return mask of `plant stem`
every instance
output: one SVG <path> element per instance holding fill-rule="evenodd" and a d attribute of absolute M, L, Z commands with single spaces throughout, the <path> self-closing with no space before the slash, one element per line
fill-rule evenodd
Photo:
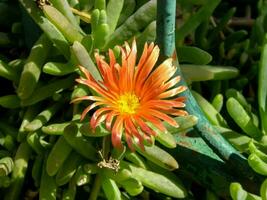
<path fill-rule="evenodd" d="M 101 184 L 101 178 L 99 174 L 97 174 L 95 178 L 92 190 L 90 194 L 89 200 L 97 200 L 98 195 L 100 190 Z"/>
<path fill-rule="evenodd" d="M 108 135 L 104 137 L 102 143 L 102 151 L 104 159 L 108 160 L 106 159 L 108 159 L 108 155 L 110 151 L 110 135 Z"/>

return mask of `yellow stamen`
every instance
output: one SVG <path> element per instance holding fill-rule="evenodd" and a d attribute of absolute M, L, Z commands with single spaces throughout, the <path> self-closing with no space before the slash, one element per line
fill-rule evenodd
<path fill-rule="evenodd" d="M 119 111 L 123 114 L 132 114 L 136 113 L 136 111 L 140 104 L 139 101 L 138 97 L 135 94 L 131 93 L 126 93 L 122 95 L 118 98 L 118 99 L 117 103 Z"/>

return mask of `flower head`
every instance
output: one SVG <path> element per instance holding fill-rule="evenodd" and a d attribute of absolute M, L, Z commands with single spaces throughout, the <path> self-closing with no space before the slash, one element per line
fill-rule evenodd
<path fill-rule="evenodd" d="M 112 143 L 114 147 L 122 147 L 122 136 L 124 137 L 129 147 L 133 150 L 133 140 L 143 149 L 144 140 L 151 141 L 151 137 L 156 135 L 155 131 L 146 123 L 148 122 L 152 124 L 161 131 L 166 131 L 162 122 L 164 121 L 173 126 L 178 127 L 177 122 L 171 117 L 187 115 L 186 111 L 179 109 L 185 106 L 185 97 L 175 97 L 187 88 L 184 86 L 175 87 L 180 80 L 179 76 L 173 77 L 177 68 L 173 65 L 172 58 L 166 60 L 156 68 L 154 67 L 159 56 L 159 48 L 152 43 L 150 45 L 145 44 L 143 52 L 138 63 L 136 65 L 137 50 L 135 40 L 131 47 L 125 42 L 125 47 L 121 47 L 121 64 L 117 63 L 113 51 L 109 49 L 109 63 L 107 63 L 103 57 L 95 53 L 96 63 L 103 81 L 96 81 L 87 69 L 80 67 L 86 78 L 78 78 L 76 82 L 86 85 L 98 93 L 100 96 L 86 96 L 77 98 L 74 101 L 86 100 L 93 101 L 82 113 L 81 120 L 83 120 L 87 113 L 95 107 L 99 107 L 93 114 L 90 121 L 90 124 L 93 130 L 101 123 L 105 123 L 106 128 L 111 131 L 112 137 Z"/>

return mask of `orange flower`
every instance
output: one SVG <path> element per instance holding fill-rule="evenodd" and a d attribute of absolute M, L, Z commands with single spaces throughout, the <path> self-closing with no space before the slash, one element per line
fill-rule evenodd
<path fill-rule="evenodd" d="M 182 116 L 187 115 L 186 111 L 179 109 L 185 106 L 185 97 L 174 97 L 178 94 L 186 90 L 185 86 L 174 87 L 180 80 L 179 76 L 173 77 L 177 68 L 172 64 L 172 58 L 167 59 L 160 65 L 154 69 L 156 63 L 159 55 L 159 48 L 152 43 L 149 45 L 145 44 L 143 52 L 137 66 L 136 63 L 137 52 L 135 40 L 130 48 L 127 42 L 125 48 L 121 47 L 121 65 L 117 63 L 113 51 L 109 49 L 109 65 L 100 54 L 95 54 L 96 63 L 101 74 L 103 81 L 96 81 L 87 69 L 80 67 L 86 78 L 80 78 L 76 80 L 78 83 L 86 85 L 96 91 L 101 96 L 86 96 L 74 99 L 74 102 L 82 100 L 95 101 L 83 111 L 81 118 L 82 121 L 86 114 L 95 107 L 102 106 L 95 111 L 91 118 L 90 123 L 93 130 L 103 121 L 107 129 L 111 131 L 112 137 L 112 143 L 114 147 L 122 148 L 122 136 L 124 136 L 129 147 L 133 150 L 133 139 L 143 149 L 144 140 L 151 141 L 151 136 L 156 136 L 155 131 L 145 122 L 149 122 L 161 131 L 166 131 L 162 121 L 164 121 L 175 127 L 179 126 L 171 116 Z"/>

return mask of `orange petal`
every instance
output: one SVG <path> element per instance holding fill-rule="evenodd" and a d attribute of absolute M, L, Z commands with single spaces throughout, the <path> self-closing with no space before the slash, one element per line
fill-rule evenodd
<path fill-rule="evenodd" d="M 99 81 L 105 84 L 108 84 L 109 87 L 106 87 L 110 89 L 110 87 L 111 87 L 116 90 L 118 88 L 116 84 L 117 82 L 114 78 L 110 67 L 109 66 L 104 60 L 103 61 L 97 53 L 96 56 L 96 57 L 98 68 L 99 69 L 101 73 L 100 73 L 103 79 L 103 81 Z M 80 83 L 88 86 L 94 90 L 98 93 L 102 95 L 107 97 L 112 98 L 112 95 L 109 95 L 109 94 L 106 89 L 107 88 L 102 87 L 86 69 L 85 69 L 87 72 L 87 79 L 77 79 L 76 81 Z"/>
<path fill-rule="evenodd" d="M 124 65 L 126 68 L 127 62 L 126 63 L 127 54 L 126 49 L 122 47 L 120 47 L 121 53 L 121 64 L 122 68 Z"/>
<path fill-rule="evenodd" d="M 164 87 L 164 83 L 168 81 L 174 74 L 176 70 L 176 69 L 172 64 L 172 59 L 170 58 L 166 60 L 160 65 L 160 66 L 155 69 L 145 82 L 142 89 L 141 93 L 139 93 L 140 97 L 146 99 L 146 100 L 151 98 L 156 95 L 158 91 L 155 92 L 155 89 Z M 148 94 L 149 91 L 149 96 Z"/>
<path fill-rule="evenodd" d="M 71 103 L 76 103 L 74 102 L 85 100 L 96 101 L 100 101 L 104 102 L 106 100 L 104 98 L 96 96 L 84 96 L 82 97 L 78 97 L 72 100 Z"/>
<path fill-rule="evenodd" d="M 154 99 L 156 100 L 152 99 L 154 100 L 150 100 L 145 103 L 143 103 L 142 108 L 143 109 L 148 108 L 152 108 L 156 107 L 162 109 L 166 108 L 167 109 L 174 107 L 177 104 L 181 102 L 178 101 L 168 100 Z"/>
<path fill-rule="evenodd" d="M 163 83 L 160 85 L 153 84 L 153 81 L 151 84 L 145 85 L 144 86 L 140 95 L 141 96 L 151 95 L 149 96 L 152 98 L 156 98 L 156 97 L 170 88 L 176 85 L 180 80 L 180 76 L 177 76 L 173 78 L 166 83 L 164 85 Z M 146 81 L 149 82 L 149 80 Z"/>
<path fill-rule="evenodd" d="M 86 77 L 88 80 L 90 75 L 88 70 L 84 67 L 80 65 L 78 66 L 80 70 L 81 70 Z"/>
<path fill-rule="evenodd" d="M 120 70 L 119 79 L 119 83 L 120 91 L 122 94 L 126 92 L 127 90 L 127 86 L 128 86 L 127 82 L 126 71 L 126 67 L 124 66 L 122 66 Z"/>
<path fill-rule="evenodd" d="M 99 118 L 103 113 L 111 110 L 110 108 L 104 107 L 105 108 L 101 108 L 94 112 L 94 113 L 91 118 L 90 123 L 91 127 L 93 128 L 91 129 L 95 129 L 98 124 L 99 120 Z"/>
<path fill-rule="evenodd" d="M 122 134 L 123 122 L 123 118 L 120 116 L 118 116 L 116 120 L 112 129 L 112 138 L 111 138 L 113 146 L 116 148 L 118 148 L 122 149 L 123 147 L 121 141 Z"/>
<path fill-rule="evenodd" d="M 130 117 L 127 117 L 125 120 L 125 130 L 130 134 L 136 137 L 137 141 L 139 147 L 143 149 L 144 148 L 143 141 L 144 139 L 143 138 L 138 131 L 135 126 Z"/>
<path fill-rule="evenodd" d="M 106 99 L 110 99 L 114 100 L 117 98 L 115 97 L 114 97 L 110 91 L 105 88 L 104 88 L 100 85 L 92 78 L 92 81 L 87 81 L 87 85 L 98 93 L 102 96 L 106 98 Z"/>
<path fill-rule="evenodd" d="M 179 127 L 179 126 L 176 121 L 164 113 L 162 112 L 160 112 L 156 110 L 152 109 L 148 109 L 148 112 L 152 115 L 164 121 L 165 121 L 170 124 L 170 125 L 175 127 Z"/>
<path fill-rule="evenodd" d="M 116 64 L 116 59 L 114 54 L 112 50 L 109 49 L 109 51 L 110 65 L 111 71 L 109 76 L 113 76 L 111 78 L 112 83 L 113 81 L 115 85 L 116 83 L 117 88 L 119 87 L 118 84 L 118 69 L 117 71 L 116 66 L 118 66 L 117 62 Z"/>
<path fill-rule="evenodd" d="M 103 77 L 103 84 L 107 87 L 105 88 L 109 88 L 111 90 L 118 90 L 118 86 L 117 85 L 118 83 L 116 77 L 114 77 L 115 75 L 113 71 L 114 71 L 114 66 L 111 68 L 104 60 L 100 60 L 98 66 L 99 70 L 100 68 L 102 79 Z"/>
<path fill-rule="evenodd" d="M 184 86 L 180 86 L 176 88 L 174 88 L 163 93 L 158 96 L 158 98 L 162 99 L 163 98 L 167 98 L 175 96 L 180 93 L 186 90 L 188 88 Z"/>
<path fill-rule="evenodd" d="M 118 114 L 120 114 L 115 111 L 111 111 L 111 112 L 107 114 L 106 123 L 106 127 L 110 132 L 112 123 L 114 117 L 118 115 Z"/>
<path fill-rule="evenodd" d="M 165 91 L 161 86 L 157 86 L 159 87 L 150 87 L 150 89 L 145 89 L 144 87 L 139 95 L 141 100 L 145 102 L 150 100 L 152 99 L 156 99 L 158 95 L 159 95 Z"/>
<path fill-rule="evenodd" d="M 75 79 L 75 81 L 79 83 L 84 85 L 88 85 L 88 79 L 78 78 L 80 79 Z"/>
<path fill-rule="evenodd" d="M 97 53 L 94 54 L 96 62 L 96 63 L 100 72 L 101 76 L 104 74 L 103 68 L 101 66 L 100 68 L 102 59 L 101 56 Z"/>
<path fill-rule="evenodd" d="M 173 107 L 178 108 L 185 107 L 185 103 L 178 101 L 173 100 L 169 100 Z"/>
<path fill-rule="evenodd" d="M 114 67 L 115 63 L 116 63 L 116 59 L 114 53 L 110 48 L 108 52 L 109 53 L 109 57 L 110 63 L 111 68 Z"/>
<path fill-rule="evenodd" d="M 178 97 L 173 100 L 176 101 L 185 102 L 186 101 L 186 97 L 182 96 L 180 97 Z"/>
<path fill-rule="evenodd" d="M 119 75 L 121 68 L 121 67 L 117 62 L 114 66 L 118 73 L 118 75 Z"/>
<path fill-rule="evenodd" d="M 176 67 L 173 66 L 173 60 L 170 58 L 168 58 L 156 68 L 150 76 L 149 79 L 150 79 L 152 84 L 156 84 L 163 83 L 167 82 L 174 74 L 176 70 Z"/>
<path fill-rule="evenodd" d="M 177 76 L 173 78 L 166 83 L 164 84 L 164 88 L 165 90 L 170 88 L 174 86 L 179 82 L 180 82 L 181 78 L 180 76 Z"/>
<path fill-rule="evenodd" d="M 149 54 L 146 60 L 143 65 L 144 66 L 137 66 L 136 79 L 135 81 L 137 93 L 141 90 L 143 84 L 147 78 L 148 76 L 151 72 L 153 68 L 156 63 L 159 56 L 159 50 L 158 46 L 155 46 L 152 51 L 150 55 Z"/>
<path fill-rule="evenodd" d="M 164 110 L 162 111 L 167 110 L 168 110 L 173 108 L 173 106 L 169 105 L 165 106 L 167 105 L 157 104 L 153 104 L 152 106 L 148 106 L 146 109 L 150 108 L 151 109 Z"/>
<path fill-rule="evenodd" d="M 143 136 L 146 141 L 151 145 L 153 144 L 152 136 L 150 135 L 144 134 Z"/>
<path fill-rule="evenodd" d="M 145 43 L 141 57 L 140 56 L 139 62 L 137 66 L 143 66 L 147 58 L 148 53 L 148 49 L 147 51 L 148 47 L 147 43 Z"/>
<path fill-rule="evenodd" d="M 101 102 L 96 102 L 92 104 L 84 109 L 84 111 L 82 112 L 80 120 L 82 121 L 88 112 L 94 108 L 100 105 L 103 105 L 105 103 Z"/>
<path fill-rule="evenodd" d="M 128 42 L 126 40 L 124 43 L 124 48 L 125 46 L 124 50 L 125 48 L 126 57 L 128 57 L 131 51 L 131 49 Z"/>
<path fill-rule="evenodd" d="M 166 130 L 166 129 L 160 120 L 149 114 L 142 113 L 140 116 L 146 120 L 150 122 L 160 130 L 160 131 L 165 132 Z"/>
<path fill-rule="evenodd" d="M 132 138 L 128 132 L 125 132 L 125 138 L 128 146 L 133 153 L 135 151 L 135 147 L 134 149 Z"/>
<path fill-rule="evenodd" d="M 180 116 L 187 116 L 188 114 L 188 112 L 183 110 L 176 109 L 176 111 L 172 111 L 174 112 L 170 113 L 171 115 Z"/>
<path fill-rule="evenodd" d="M 151 42 L 148 47 L 148 52 L 149 54 L 153 51 L 155 47 L 159 47 L 156 45 L 154 45 L 154 42 Z"/>
<path fill-rule="evenodd" d="M 81 84 L 87 85 L 90 89 L 91 88 L 101 95 L 104 96 L 111 96 L 109 95 L 107 90 L 101 86 L 92 78 L 92 80 L 78 79 L 76 79 L 77 82 Z M 90 77 L 92 77 L 91 74 Z"/>
<path fill-rule="evenodd" d="M 155 137 L 156 133 L 153 129 L 152 129 L 139 117 L 137 117 L 135 116 L 134 118 L 137 123 L 143 132 L 148 134 L 149 135 L 154 135 Z"/>
<path fill-rule="evenodd" d="M 127 80 L 129 89 L 132 90 L 133 88 L 134 82 L 133 84 L 134 80 L 134 76 L 136 60 L 137 53 L 137 49 L 135 39 L 133 41 L 131 50 L 128 55 L 127 60 L 127 70 L 126 75 L 128 79 Z"/>

